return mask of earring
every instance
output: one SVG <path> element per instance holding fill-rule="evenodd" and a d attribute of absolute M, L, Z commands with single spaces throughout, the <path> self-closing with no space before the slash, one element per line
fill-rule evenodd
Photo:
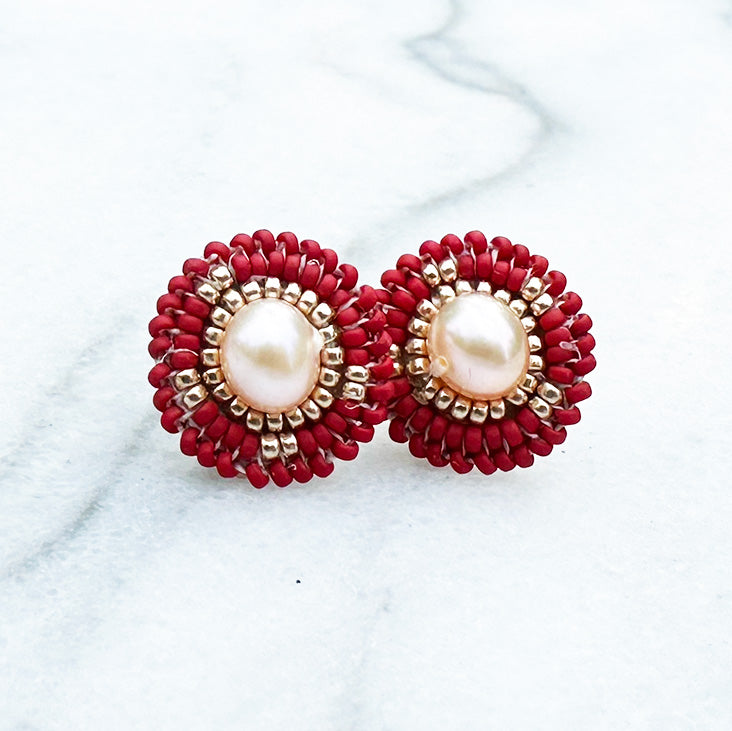
<path fill-rule="evenodd" d="M 153 399 L 165 431 L 180 434 L 180 449 L 206 467 L 215 467 L 222 477 L 245 476 L 254 487 L 261 488 L 271 479 L 278 487 L 331 474 L 334 459 L 354 460 L 360 443 L 372 440 L 375 425 L 387 418 L 385 402 L 393 397 L 390 338 L 383 328 L 387 320 L 380 308 L 387 293 L 367 286 L 357 289 L 357 269 L 340 263 L 334 251 L 321 248 L 315 240 L 299 240 L 290 232 L 276 237 L 262 229 L 251 236 L 239 233 L 228 246 L 217 241 L 206 245 L 203 257 L 186 260 L 182 274 L 169 280 L 168 292 L 157 300 L 157 315 L 151 320 L 149 352 L 156 362 L 148 377 L 156 392 Z"/>
<path fill-rule="evenodd" d="M 408 444 L 411 453 L 439 467 L 449 465 L 460 474 L 475 467 L 485 474 L 533 465 L 534 455 L 547 455 L 566 438 L 566 427 L 581 420 L 577 404 L 592 395 L 589 384 L 582 379 L 596 366 L 590 316 L 579 312 L 583 302 L 577 294 L 565 291 L 566 277 L 559 271 L 548 271 L 548 261 L 501 236 L 488 241 L 480 231 L 469 232 L 463 240 L 450 234 L 439 242 L 425 241 L 416 255 L 406 254 L 398 260 L 396 269 L 385 271 L 381 280 L 390 297 L 384 307 L 395 354 L 394 397 L 388 402 L 391 439 Z"/>

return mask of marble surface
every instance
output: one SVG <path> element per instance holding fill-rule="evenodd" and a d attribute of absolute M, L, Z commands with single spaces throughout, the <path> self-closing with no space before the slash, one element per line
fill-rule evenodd
<path fill-rule="evenodd" d="M 728 729 L 732 724 L 732 505 L 729 401 L 732 190 L 732 5 L 716 0 L 433 2 L 125 2 L 31 0 L 4 6 L 0 38 L 0 207 L 2 379 L 0 445 L 0 727 L 11 729 L 621 729 Z M 177 452 L 176 440 L 162 431 L 150 401 L 146 324 L 169 275 L 208 241 L 261 227 L 293 231 L 338 249 L 369 280 L 426 238 L 478 228 L 523 242 L 566 273 L 595 321 L 599 367 L 590 379 L 596 393 L 563 446 L 531 469 L 486 477 L 434 471 L 380 433 L 356 463 L 340 464 L 332 478 L 303 488 L 255 490 L 220 480 Z"/>

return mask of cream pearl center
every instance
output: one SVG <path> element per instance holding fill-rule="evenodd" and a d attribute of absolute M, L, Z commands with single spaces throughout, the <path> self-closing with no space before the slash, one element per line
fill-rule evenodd
<path fill-rule="evenodd" d="M 433 372 L 457 392 L 474 399 L 485 400 L 497 399 L 509 394 L 527 372 L 529 355 L 528 338 L 518 317 L 503 303 L 489 295 L 478 293 L 457 296 L 442 306 L 432 321 L 428 337 L 428 346 Z"/>
<path fill-rule="evenodd" d="M 221 364 L 229 388 L 252 407 L 263 412 L 277 413 L 291 409 L 307 398 L 318 380 L 322 337 L 318 331 L 298 309 L 283 300 L 264 298 L 247 304 L 234 315 L 226 328 L 220 350 Z"/>

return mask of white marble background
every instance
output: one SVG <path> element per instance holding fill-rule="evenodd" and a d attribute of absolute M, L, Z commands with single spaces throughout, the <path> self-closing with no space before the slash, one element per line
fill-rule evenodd
<path fill-rule="evenodd" d="M 732 6 L 722 0 L 406 2 L 124 2 L 30 0 L 3 4 L 0 28 L 0 406 L 0 725 L 1 729 L 727 729 L 732 726 L 732 511 L 730 408 L 732 257 Z M 146 325 L 168 278 L 208 241 L 261 227 L 293 231 L 338 249 L 369 281 L 424 239 L 479 228 L 526 244 L 566 272 L 594 319 L 599 367 L 590 379 L 596 392 L 564 446 L 529 470 L 485 477 L 434 471 L 380 434 L 355 463 L 341 464 L 332 478 L 303 488 L 255 490 L 220 480 L 177 452 L 176 439 L 160 430 L 150 399 Z"/>

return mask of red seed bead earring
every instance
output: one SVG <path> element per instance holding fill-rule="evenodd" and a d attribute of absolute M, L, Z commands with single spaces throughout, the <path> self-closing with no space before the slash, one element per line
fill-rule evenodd
<path fill-rule="evenodd" d="M 357 289 L 357 269 L 339 261 L 336 253 L 311 240 L 299 240 L 290 232 L 276 237 L 262 229 L 251 236 L 239 233 L 228 245 L 215 241 L 206 245 L 203 257 L 186 260 L 181 274 L 170 279 L 167 292 L 157 300 L 157 315 L 150 321 L 150 354 L 156 362 L 148 377 L 156 392 L 153 399 L 165 431 L 180 434 L 180 449 L 206 467 L 215 467 L 222 477 L 244 477 L 257 489 L 266 485 L 270 478 L 278 487 L 329 475 L 334 469 L 333 459 L 355 459 L 360 443 L 372 440 L 375 425 L 387 418 L 386 401 L 393 397 L 391 344 L 382 307 L 388 293 L 366 286 Z"/>
<path fill-rule="evenodd" d="M 439 467 L 449 465 L 460 474 L 476 467 L 485 474 L 533 465 L 534 455 L 547 455 L 566 438 L 566 427 L 581 420 L 577 404 L 592 395 L 585 377 L 596 366 L 590 316 L 580 313 L 582 302 L 577 293 L 565 292 L 566 278 L 560 271 L 548 271 L 548 261 L 501 236 L 488 241 L 480 231 L 472 231 L 462 239 L 454 235 L 422 243 L 418 255 L 404 254 L 395 268 L 384 273 L 381 280 L 390 297 L 384 307 L 395 360 L 395 371 L 390 381 L 395 393 L 388 401 L 391 438 L 409 445 L 410 453 Z"/>

